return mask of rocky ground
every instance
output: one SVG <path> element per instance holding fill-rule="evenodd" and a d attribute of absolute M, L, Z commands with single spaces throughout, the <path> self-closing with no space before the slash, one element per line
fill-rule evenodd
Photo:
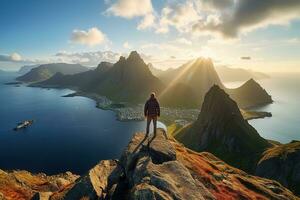
<path fill-rule="evenodd" d="M 148 148 L 147 141 L 143 141 L 144 133 L 139 133 L 135 134 L 125 150 L 119 160 L 104 160 L 90 170 L 85 175 L 78 177 L 69 173 L 62 175 L 48 177 L 44 175 L 33 175 L 27 172 L 1 172 L 0 181 L 0 192 L 2 196 L 0 199 L 19 199 L 70 200 L 115 199 L 131 199 L 135 200 L 150 199 L 155 199 L 168 200 L 175 199 L 179 200 L 224 199 L 278 199 L 282 200 L 299 199 L 291 192 L 277 182 L 270 180 L 253 176 L 230 166 L 208 152 L 197 153 L 186 148 L 182 145 L 172 139 L 166 139 L 161 130 Z"/>
<path fill-rule="evenodd" d="M 27 171 L 13 171 L 7 172 L 0 169 L 0 200 L 23 200 L 32 199 L 34 196 L 37 197 L 37 192 L 41 198 L 37 199 L 49 199 L 49 197 L 53 192 L 61 190 L 65 188 L 70 184 L 75 182 L 75 181 L 79 176 L 75 175 L 70 172 L 68 172 L 61 174 L 52 176 L 48 176 L 45 174 L 39 173 L 41 174 L 33 174 Z"/>

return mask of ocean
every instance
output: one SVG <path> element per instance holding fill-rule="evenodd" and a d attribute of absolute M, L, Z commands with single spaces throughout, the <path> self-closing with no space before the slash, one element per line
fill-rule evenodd
<path fill-rule="evenodd" d="M 126 146 L 135 132 L 144 131 L 145 126 L 145 122 L 123 122 L 117 121 L 114 112 L 105 110 L 97 109 L 93 100 L 83 97 L 61 97 L 73 91 L 66 89 L 47 89 L 27 87 L 26 86 L 16 87 L 13 85 L 4 85 L 3 83 L 13 81 L 16 76 L 14 73 L 9 75 L 0 75 L 0 169 L 21 169 L 28 170 L 32 172 L 43 172 L 49 174 L 54 174 L 67 171 L 82 174 L 99 162 L 100 160 L 118 158 L 123 150 Z M 25 130 L 17 131 L 12 130 L 17 123 L 27 119 L 34 119 L 33 125 Z"/>
<path fill-rule="evenodd" d="M 287 143 L 293 140 L 300 140 L 300 73 L 274 73 L 270 75 L 269 79 L 258 80 L 261 86 L 273 97 L 274 103 L 268 105 L 255 108 L 252 110 L 271 112 L 273 116 L 269 118 L 250 120 L 249 122 L 258 132 L 262 136 L 267 139 L 275 140 L 283 143 Z M 233 82 L 229 83 L 225 83 L 225 86 L 233 88 L 241 85 L 243 82 Z"/>

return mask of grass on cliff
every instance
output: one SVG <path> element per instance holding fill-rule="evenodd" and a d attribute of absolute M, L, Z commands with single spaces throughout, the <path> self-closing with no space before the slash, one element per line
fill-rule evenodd
<path fill-rule="evenodd" d="M 293 141 L 293 142 L 286 144 L 277 145 L 271 148 L 270 148 L 263 153 L 263 156 L 259 162 L 263 162 L 262 161 L 277 157 L 284 160 L 285 159 L 287 158 L 287 155 L 295 152 L 300 149 L 300 141 Z"/>

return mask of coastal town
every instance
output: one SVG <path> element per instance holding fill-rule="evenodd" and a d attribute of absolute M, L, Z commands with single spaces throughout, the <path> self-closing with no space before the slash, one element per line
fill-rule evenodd
<path fill-rule="evenodd" d="M 99 95 L 94 93 L 76 92 L 63 96 L 66 97 L 83 96 L 92 99 L 96 102 L 96 107 L 100 109 L 107 110 L 115 111 L 117 120 L 122 121 L 143 121 L 145 118 L 143 114 L 144 104 L 133 105 L 129 105 L 125 103 L 116 103 L 104 96 Z M 200 112 L 200 109 L 189 109 L 177 108 L 161 107 L 161 115 L 159 121 L 167 125 L 175 123 L 180 126 L 184 126 L 196 120 Z M 267 112 L 261 112 L 246 110 L 240 110 L 245 120 L 249 120 L 267 117 L 272 117 L 271 113 Z"/>

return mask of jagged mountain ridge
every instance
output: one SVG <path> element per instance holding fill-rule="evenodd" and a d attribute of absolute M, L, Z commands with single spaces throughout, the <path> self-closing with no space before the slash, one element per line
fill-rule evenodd
<path fill-rule="evenodd" d="M 225 89 L 215 69 L 211 59 L 199 58 L 189 62 L 176 69 L 170 71 L 168 75 L 170 81 L 164 85 L 161 80 L 153 75 L 150 69 L 154 67 L 150 64 L 146 65 L 144 61 L 136 51 L 132 51 L 127 58 L 121 56 L 118 62 L 114 64 L 104 62 L 100 63 L 96 69 L 73 75 L 66 75 L 58 74 L 45 81 L 39 82 L 33 86 L 62 87 L 68 87 L 82 91 L 96 93 L 107 97 L 117 102 L 140 103 L 146 100 L 150 92 L 155 91 L 158 95 L 160 101 L 163 106 L 168 107 L 197 108 L 201 106 L 206 93 L 212 85 L 216 84 Z M 236 100 L 241 108 L 256 106 L 265 103 L 273 102 L 271 98 L 261 86 L 253 87 L 246 87 L 253 84 L 249 80 L 245 85 L 237 89 L 226 89 L 233 99 Z"/>
<path fill-rule="evenodd" d="M 137 52 L 133 51 L 127 58 L 121 56 L 118 62 L 112 65 L 104 62 L 100 63 L 98 67 L 94 70 L 78 74 L 61 76 L 60 74 L 35 85 L 50 86 L 71 87 L 75 87 L 83 91 L 97 93 L 106 96 L 115 101 L 120 102 L 128 102 L 133 103 L 144 101 L 148 96 L 150 92 L 154 91 L 159 92 L 164 87 L 162 82 L 152 74 L 148 67 Z"/>
<path fill-rule="evenodd" d="M 192 149 L 198 151 L 207 151 L 212 153 L 234 166 L 252 173 L 254 172 L 256 165 L 261 155 L 267 148 L 271 147 L 270 143 L 259 135 L 255 129 L 244 119 L 235 101 L 231 99 L 229 95 L 222 89 L 219 86 L 215 85 L 209 91 L 206 95 L 197 120 L 190 125 L 184 128 L 176 135 L 176 139 Z"/>
<path fill-rule="evenodd" d="M 24 199 L 41 199 L 42 196 L 46 200 L 72 200 L 76 199 L 99 200 L 154 199 L 169 200 L 173 199 L 182 200 L 192 200 L 239 199 L 253 199 L 295 200 L 299 199 L 288 190 L 275 181 L 270 180 L 250 175 L 242 171 L 228 165 L 211 154 L 206 152 L 198 153 L 192 151 L 186 148 L 172 139 L 165 139 L 161 131 L 158 131 L 158 135 L 147 149 L 146 142 L 142 143 L 144 136 L 143 132 L 135 134 L 125 150 L 123 152 L 119 160 L 105 160 L 101 161 L 84 175 L 78 178 L 70 175 L 57 176 L 52 179 L 32 176 L 28 177 L 26 183 L 19 178 L 20 182 L 12 182 L 18 187 L 12 187 L 10 193 L 3 193 L 3 188 L 8 189 L 1 182 L 8 180 L 0 176 L 0 192 L 5 198 L 10 199 L 14 197 L 23 195 Z M 42 182 L 45 179 L 45 188 L 35 186 Z M 33 178 L 36 182 L 32 185 L 27 183 Z M 49 179 L 51 185 L 55 187 L 49 187 Z"/>

